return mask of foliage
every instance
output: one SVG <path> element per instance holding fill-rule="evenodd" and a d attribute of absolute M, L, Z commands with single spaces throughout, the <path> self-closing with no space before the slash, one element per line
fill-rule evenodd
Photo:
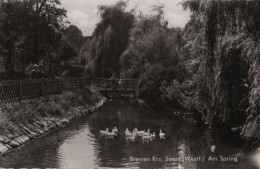
<path fill-rule="evenodd" d="M 114 30 L 122 33 L 126 31 L 131 27 L 131 22 L 129 22 L 133 17 L 132 11 L 128 12 L 126 10 L 127 5 L 127 1 L 118 1 L 116 4 L 108 6 L 106 5 L 102 5 L 98 6 L 98 12 L 100 16 L 101 20 L 97 25 L 97 26 L 95 29 L 93 34 L 96 36 L 97 36 L 101 33 L 106 31 L 107 28 L 111 25 Z"/>
<path fill-rule="evenodd" d="M 31 62 L 38 63 L 39 60 L 42 59 L 49 54 L 54 52 L 59 45 L 62 35 L 64 25 L 63 24 L 63 19 L 66 15 L 66 11 L 57 6 L 61 4 L 59 0 L 38 0 L 34 1 L 26 0 L 22 1 L 18 0 L 9 1 L 1 0 L 0 3 L 0 31 L 4 36 L 3 40 L 5 45 L 1 46 L 7 51 L 4 55 L 6 62 L 6 71 L 10 71 L 10 69 L 14 69 L 16 62 L 16 58 L 19 56 L 24 63 L 22 64 L 27 64 Z"/>
<path fill-rule="evenodd" d="M 58 58 L 57 56 L 56 61 L 60 63 L 61 61 L 65 61 L 66 66 L 67 65 L 69 60 L 76 56 L 77 56 L 77 52 L 76 48 L 64 39 L 62 43 L 60 48 L 59 49 Z"/>
<path fill-rule="evenodd" d="M 186 0 L 183 4 L 184 8 L 191 10 L 191 19 L 184 31 L 186 42 L 184 46 L 191 46 L 190 50 L 184 49 L 182 58 L 187 58 L 183 60 L 183 65 L 185 65 L 187 72 L 191 72 L 190 68 L 196 68 L 185 81 L 190 81 L 196 89 L 195 92 L 190 92 L 190 97 L 186 98 L 187 103 L 183 103 L 184 105 L 191 104 L 190 108 L 198 110 L 203 115 L 204 121 L 208 122 L 210 127 L 218 127 L 222 124 L 226 125 L 230 128 L 244 125 L 249 114 L 255 117 L 259 114 L 259 93 L 257 81 L 260 79 L 258 74 L 259 32 L 260 20 L 259 9 L 260 5 L 259 1 L 242 1 L 230 0 L 232 1 L 198 0 L 192 1 Z M 192 67 L 186 66 L 191 62 L 195 63 Z M 178 86 L 183 89 L 184 83 Z"/>
<path fill-rule="evenodd" d="M 257 121 L 260 115 L 260 92 L 259 87 L 260 75 L 259 70 L 260 34 L 260 1 L 239 1 L 233 0 L 229 1 L 213 0 L 184 0 L 183 5 L 184 9 L 189 9 L 191 12 L 190 20 L 183 30 L 167 28 L 167 23 L 164 19 L 163 14 L 163 8 L 156 7 L 158 15 L 154 16 L 139 16 L 136 21 L 130 33 L 130 43 L 120 58 L 121 70 L 124 77 L 140 78 L 139 91 L 140 96 L 153 104 L 158 104 L 160 100 L 169 105 L 180 105 L 184 108 L 202 115 L 202 120 L 211 128 L 215 128 L 230 129 L 234 127 L 243 128 L 242 135 L 248 138 L 259 138 Z"/>
<path fill-rule="evenodd" d="M 67 40 L 68 41 L 74 46 L 78 49 L 80 49 L 80 48 L 83 44 L 83 42 L 84 40 L 82 31 L 76 26 L 74 25 L 70 25 L 65 29 L 64 34 L 64 35 Z"/>
<path fill-rule="evenodd" d="M 88 52 L 89 51 L 85 57 L 87 61 L 86 72 L 94 74 L 98 76 L 105 77 L 111 77 L 113 73 L 118 72 L 119 70 L 119 58 L 121 54 L 127 46 L 129 39 L 129 32 L 133 24 L 134 20 L 134 11 L 126 11 L 127 1 L 120 1 L 115 4 L 109 6 L 103 5 L 99 6 L 98 9 L 101 21 L 97 25 L 93 33 L 91 40 L 87 41 L 88 45 L 83 45 L 89 47 Z"/>
<path fill-rule="evenodd" d="M 177 41 L 179 40 L 178 36 L 181 30 L 177 29 L 170 29 L 167 27 L 167 23 L 163 18 L 163 13 L 160 7 L 157 15 L 150 16 L 146 16 L 140 15 L 131 31 L 130 36 L 130 42 L 127 48 L 120 58 L 121 68 L 124 77 L 133 78 L 141 78 L 141 82 L 139 86 L 139 92 L 140 96 L 150 102 L 155 103 L 159 100 L 162 94 L 160 88 L 163 82 L 169 83 L 170 79 L 175 79 L 182 80 L 182 75 L 180 69 L 177 65 L 179 63 L 178 52 L 179 47 Z"/>

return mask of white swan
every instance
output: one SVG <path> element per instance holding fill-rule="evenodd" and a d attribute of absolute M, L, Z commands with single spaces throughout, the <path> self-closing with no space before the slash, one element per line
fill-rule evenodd
<path fill-rule="evenodd" d="M 162 133 L 162 132 L 161 128 L 160 131 L 159 135 L 160 139 L 165 139 L 165 133 Z"/>
<path fill-rule="evenodd" d="M 213 144 L 211 147 L 211 152 L 215 152 L 216 148 L 215 144 L 214 146 Z"/>
<path fill-rule="evenodd" d="M 113 132 L 106 132 L 105 135 L 108 136 L 116 136 L 117 134 L 116 133 L 112 131 Z"/>
<path fill-rule="evenodd" d="M 152 135 L 151 133 L 151 138 L 154 139 L 155 139 L 156 135 L 154 131 Z"/>
<path fill-rule="evenodd" d="M 142 139 L 143 143 L 147 142 L 148 144 L 151 139 L 151 136 L 144 136 L 146 135 L 142 136 Z"/>
<path fill-rule="evenodd" d="M 136 137 L 136 133 L 134 133 L 133 136 L 126 137 L 126 139 L 127 143 L 131 142 L 135 142 Z"/>
<path fill-rule="evenodd" d="M 137 134 L 135 132 L 131 133 L 132 132 L 128 132 L 124 135 L 126 135 L 126 137 L 131 137 Z"/>
<path fill-rule="evenodd" d="M 117 127 L 116 129 L 116 125 L 112 130 L 112 132 L 116 133 L 117 135 L 118 132 Z"/>
<path fill-rule="evenodd" d="M 127 128 L 126 127 L 125 134 L 127 133 L 130 133 L 129 129 Z"/>
<path fill-rule="evenodd" d="M 145 132 L 145 130 L 141 131 L 137 131 L 139 130 L 136 128 L 135 128 L 135 132 L 137 136 L 143 136 Z"/>
<path fill-rule="evenodd" d="M 126 137 L 130 137 L 134 135 L 135 131 L 135 129 L 132 134 L 128 129 L 128 127 L 125 132 Z"/>
<path fill-rule="evenodd" d="M 105 135 L 105 138 L 113 139 L 116 135 L 117 137 L 117 134 L 113 128 L 112 132 L 107 131 L 104 135 Z"/>
<path fill-rule="evenodd" d="M 110 131 L 109 130 L 108 128 L 105 130 L 99 130 L 99 133 L 104 135 L 105 134 Z"/>
<path fill-rule="evenodd" d="M 148 129 L 146 133 L 145 131 L 143 134 L 143 136 L 150 136 L 150 129 Z"/>

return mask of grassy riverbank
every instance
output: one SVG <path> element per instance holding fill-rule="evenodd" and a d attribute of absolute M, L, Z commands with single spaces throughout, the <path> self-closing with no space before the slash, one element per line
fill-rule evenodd
<path fill-rule="evenodd" d="M 29 101 L 25 103 L 19 104 L 2 104 L 0 110 L 0 154 L 17 147 L 27 142 L 31 139 L 38 137 L 49 131 L 65 125 L 71 120 L 82 115 L 84 115 L 93 110 L 101 106 L 105 100 L 103 96 L 93 89 L 87 88 L 82 89 L 78 89 L 73 91 L 63 92 L 63 94 L 44 97 Z"/>

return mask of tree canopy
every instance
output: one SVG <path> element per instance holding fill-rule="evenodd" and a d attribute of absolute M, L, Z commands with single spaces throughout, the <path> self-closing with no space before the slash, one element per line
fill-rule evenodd
<path fill-rule="evenodd" d="M 88 61 L 86 67 L 86 72 L 94 74 L 98 76 L 105 77 L 111 77 L 115 73 L 119 73 L 119 58 L 122 52 L 124 51 L 128 44 L 129 38 L 129 32 L 134 22 L 135 17 L 133 11 L 126 11 L 127 1 L 120 1 L 115 4 L 111 5 L 103 5 L 99 6 L 98 11 L 99 11 L 100 19 L 99 23 L 97 24 L 92 36 L 91 40 L 88 40 L 88 45 L 84 45 L 89 47 L 89 52 L 87 53 L 86 60 Z"/>
<path fill-rule="evenodd" d="M 65 65 L 67 65 L 69 60 L 73 59 L 73 57 L 77 56 L 77 51 L 75 47 L 69 42 L 65 40 L 64 39 L 59 49 L 59 52 L 56 58 L 56 61 L 59 63 L 61 63 L 61 61 L 64 61 Z"/>
<path fill-rule="evenodd" d="M 6 41 L 3 46 L 7 51 L 4 55 L 6 62 L 6 72 L 10 69 L 15 67 L 15 65 L 10 65 L 10 63 L 15 64 L 15 60 L 18 56 L 16 55 L 18 54 L 22 57 L 27 57 L 23 60 L 28 63 L 32 62 L 34 63 L 38 63 L 40 59 L 46 56 L 54 51 L 59 45 L 62 35 L 64 27 L 63 19 L 66 15 L 66 10 L 59 8 L 60 2 L 59 0 L 38 0 L 34 1 L 26 0 L 16 0 L 10 1 L 0 0 L 0 29 L 4 36 L 4 41 Z"/>
<path fill-rule="evenodd" d="M 64 34 L 64 35 L 68 41 L 78 49 L 80 49 L 84 42 L 84 39 L 82 31 L 76 26 L 74 25 L 70 25 L 65 29 Z"/>
<path fill-rule="evenodd" d="M 180 73 L 179 69 L 177 65 L 179 62 L 178 54 L 179 46 L 177 45 L 178 35 L 181 31 L 178 29 L 168 28 L 167 23 L 164 19 L 162 7 L 153 7 L 156 11 L 156 15 L 146 16 L 142 14 L 138 17 L 130 33 L 130 41 L 128 46 L 120 58 L 121 68 L 124 77 L 131 78 L 139 78 L 142 80 L 139 86 L 139 93 L 141 97 L 145 97 L 146 100 L 150 100 L 152 102 L 157 102 L 161 95 L 160 87 L 162 86 L 162 83 L 169 82 L 169 80 L 174 78 L 181 79 Z"/>

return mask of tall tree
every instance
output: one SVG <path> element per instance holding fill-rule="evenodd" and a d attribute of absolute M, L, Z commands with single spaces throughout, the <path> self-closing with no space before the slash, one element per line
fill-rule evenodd
<path fill-rule="evenodd" d="M 97 25 L 93 33 L 89 47 L 90 54 L 87 57 L 88 62 L 85 70 L 99 76 L 108 77 L 112 76 L 113 73 L 119 73 L 119 58 L 121 54 L 127 46 L 129 39 L 129 32 L 134 22 L 135 17 L 133 11 L 126 11 L 127 1 L 120 1 L 115 4 L 107 6 L 108 5 L 101 5 L 98 9 L 101 20 Z"/>
<path fill-rule="evenodd" d="M 186 0 L 183 4 L 184 8 L 191 10 L 191 17 L 193 22 L 197 19 L 197 24 L 190 22 L 186 26 L 191 31 L 192 27 L 197 30 L 197 34 L 192 36 L 193 42 L 201 47 L 193 48 L 188 55 L 193 55 L 196 53 L 201 53 L 201 55 L 197 55 L 199 62 L 199 70 L 194 74 L 197 78 L 197 85 L 195 106 L 202 115 L 204 120 L 207 121 L 210 127 L 228 127 L 241 126 L 246 123 L 249 123 L 244 129 L 243 134 L 247 133 L 247 136 L 256 137 L 256 132 L 252 132 L 250 128 L 258 128 L 251 118 L 246 119 L 249 113 L 254 118 L 260 117 L 259 101 L 260 97 L 259 82 L 260 78 L 259 69 L 260 65 L 259 61 L 260 19 L 260 0 L 250 1 L 242 1 L 232 0 L 228 1 L 212 0 Z"/>
<path fill-rule="evenodd" d="M 32 25 L 32 35 L 31 35 L 33 39 L 33 61 L 37 63 L 42 54 L 46 55 L 46 51 L 47 53 L 49 49 L 55 50 L 59 45 L 59 41 L 61 40 L 63 31 L 64 31 L 63 19 L 66 15 L 66 11 L 67 10 L 56 7 L 61 4 L 59 0 L 36 0 L 32 7 L 34 7 Z"/>
<path fill-rule="evenodd" d="M 66 15 L 66 11 L 56 6 L 60 4 L 60 0 L 38 0 L 34 1 L 28 0 L 14 0 L 10 1 L 0 0 L 0 14 L 1 30 L 5 36 L 7 42 L 5 47 L 8 51 L 6 55 L 6 59 L 8 67 L 14 67 L 12 62 L 15 62 L 16 55 L 18 47 L 24 51 L 26 51 L 26 59 L 23 59 L 28 62 L 38 63 L 41 57 L 46 56 L 57 48 L 61 39 L 63 30 L 63 19 Z"/>
<path fill-rule="evenodd" d="M 29 27 L 28 28 L 30 17 L 28 17 L 28 13 L 30 13 L 30 8 L 28 8 L 28 4 L 25 0 L 24 2 L 20 1 L 0 1 L 0 23 L 1 21 L 0 29 L 2 32 L 2 40 L 3 48 L 7 50 L 5 58 L 5 70 L 8 72 L 13 72 L 15 69 L 15 63 L 16 59 L 17 47 L 18 47 L 24 43 L 25 39 L 25 32 L 28 31 Z"/>
<path fill-rule="evenodd" d="M 68 41 L 78 49 L 80 49 L 80 48 L 83 44 L 83 42 L 84 40 L 82 31 L 76 26 L 75 25 L 71 25 L 65 29 L 64 34 L 67 40 Z"/>
<path fill-rule="evenodd" d="M 65 39 L 64 39 L 59 49 L 58 58 L 57 56 L 56 61 L 60 62 L 63 61 L 64 61 L 65 65 L 67 65 L 69 60 L 76 56 L 77 55 L 77 51 L 76 48 Z"/>
<path fill-rule="evenodd" d="M 146 16 L 140 15 L 137 19 L 130 33 L 130 41 L 128 46 L 124 52 L 120 57 L 121 71 L 123 76 L 129 78 L 137 78 L 141 79 L 141 83 L 139 85 L 139 96 L 148 101 L 152 103 L 157 103 L 160 101 L 161 93 L 160 88 L 163 82 L 166 82 L 173 79 L 180 79 L 181 72 L 177 66 L 179 62 L 178 54 L 179 48 L 177 41 L 179 39 L 177 38 L 179 31 L 178 29 L 172 29 L 168 28 L 167 23 L 164 19 L 163 6 L 154 6 L 153 8 L 157 15 Z"/>

